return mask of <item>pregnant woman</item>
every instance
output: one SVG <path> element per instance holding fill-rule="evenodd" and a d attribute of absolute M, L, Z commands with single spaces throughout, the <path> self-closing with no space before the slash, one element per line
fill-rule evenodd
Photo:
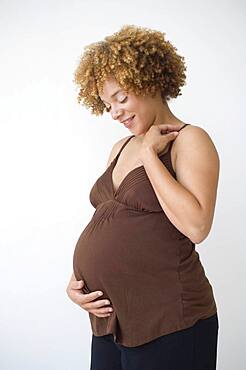
<path fill-rule="evenodd" d="M 73 259 L 73 273 L 67 288 L 67 294 L 76 303 L 88 312 L 92 330 L 91 347 L 91 370 L 216 370 L 218 326 L 217 308 L 212 289 L 195 247 L 208 236 L 213 222 L 219 175 L 219 156 L 211 139 L 204 129 L 196 125 L 185 123 L 176 117 L 169 108 L 168 101 L 180 95 L 180 89 L 186 82 L 184 58 L 177 53 L 177 49 L 165 38 L 165 34 L 158 31 L 126 24 L 117 32 L 101 41 L 87 46 L 75 72 L 75 83 L 79 85 L 78 103 L 82 102 L 95 115 L 102 115 L 106 110 L 116 122 L 129 130 L 130 135 L 119 140 L 112 148 L 106 169 L 95 182 L 88 197 L 95 210 L 91 219 L 81 234 L 75 247 Z"/>

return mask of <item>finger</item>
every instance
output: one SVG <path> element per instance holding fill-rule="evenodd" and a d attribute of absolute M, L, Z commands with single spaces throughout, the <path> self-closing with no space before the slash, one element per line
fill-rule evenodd
<path fill-rule="evenodd" d="M 106 313 L 113 312 L 113 308 L 110 306 L 107 306 L 103 307 L 94 307 L 90 308 L 86 307 L 86 309 L 92 311 L 92 310 L 98 313 Z"/>
<path fill-rule="evenodd" d="M 93 308 L 98 308 L 105 307 L 105 306 L 109 307 L 110 303 L 111 302 L 107 299 L 102 300 L 100 299 L 99 301 L 91 302 L 87 303 L 87 306 L 90 308 L 95 309 Z"/>
<path fill-rule="evenodd" d="M 92 312 L 95 316 L 99 317 L 104 318 L 102 317 L 107 317 L 111 315 L 110 313 L 108 314 L 94 314 L 92 311 L 91 314 Z"/>
<path fill-rule="evenodd" d="M 94 291 L 96 292 L 87 293 L 83 294 L 85 293 L 77 293 L 78 295 L 79 300 L 80 298 L 81 303 L 88 303 L 92 301 L 93 301 L 99 297 L 99 293 L 103 293 L 99 291 Z M 98 302 L 102 301 L 100 300 L 101 301 L 96 301 Z"/>
<path fill-rule="evenodd" d="M 172 132 L 167 134 L 166 137 L 170 138 L 171 141 L 172 139 L 178 136 L 179 132 L 175 131 Z"/>
<path fill-rule="evenodd" d="M 82 307 L 89 312 L 93 313 L 94 314 L 104 314 L 102 315 L 112 314 L 113 312 L 114 311 L 112 307 L 95 308 L 88 308 L 84 306 Z"/>
<path fill-rule="evenodd" d="M 113 313 L 111 312 L 113 311 L 108 308 L 102 308 L 98 309 L 88 309 L 88 311 L 93 313 L 94 314 L 108 314 Z"/>
<path fill-rule="evenodd" d="M 164 135 L 163 136 L 164 143 L 167 139 L 169 141 L 174 139 L 178 136 L 179 132 L 177 131 L 174 131 L 172 132 L 167 133 Z"/>
<path fill-rule="evenodd" d="M 110 301 L 108 300 L 100 300 L 96 301 L 86 302 L 85 303 L 86 308 L 91 309 L 95 309 L 100 308 L 107 305 L 107 306 L 110 305 Z"/>
<path fill-rule="evenodd" d="M 161 129 L 176 130 L 180 128 L 180 125 L 176 124 L 175 125 L 171 124 L 160 124 L 157 126 L 161 128 Z"/>

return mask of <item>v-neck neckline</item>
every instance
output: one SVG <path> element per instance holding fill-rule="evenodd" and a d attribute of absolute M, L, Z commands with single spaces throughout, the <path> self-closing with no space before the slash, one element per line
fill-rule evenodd
<path fill-rule="evenodd" d="M 111 188 L 113 196 L 114 199 L 121 189 L 122 185 L 128 180 L 128 176 L 129 177 L 137 171 L 140 170 L 144 170 L 144 165 L 141 165 L 134 168 L 127 173 L 120 183 L 117 189 L 115 191 L 112 176 L 114 167 L 115 167 L 117 161 L 116 160 L 116 156 L 111 163 L 110 167 L 111 167 L 109 172 L 111 187 Z M 158 155 L 159 158 L 161 158 L 168 154 L 169 153 L 169 149 L 167 152 L 162 154 L 163 155 Z"/>
<path fill-rule="evenodd" d="M 143 164 L 139 166 L 135 167 L 127 173 L 120 183 L 117 189 L 115 191 L 114 187 L 112 175 L 113 175 L 113 171 L 120 155 L 122 151 L 124 148 L 128 143 L 135 135 L 133 135 L 127 140 L 126 140 L 115 157 L 112 161 L 109 167 L 108 166 L 112 194 L 114 199 L 115 199 L 117 195 L 126 181 L 127 181 L 129 177 L 135 173 L 136 171 L 140 171 L 144 170 L 145 171 L 144 165 Z M 160 155 L 158 153 L 158 158 L 161 158 L 167 155 L 170 155 L 171 149 L 173 143 L 173 139 L 169 144 L 168 150 L 164 153 Z M 186 126 L 190 124 L 184 124 L 179 130 L 179 131 L 183 129 Z M 170 160 L 171 162 L 171 157 Z"/>

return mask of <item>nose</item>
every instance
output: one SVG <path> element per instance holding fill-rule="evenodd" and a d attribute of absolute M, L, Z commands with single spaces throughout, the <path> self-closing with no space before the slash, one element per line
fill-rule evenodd
<path fill-rule="evenodd" d="M 112 111 L 112 118 L 115 120 L 119 119 L 118 118 L 122 113 L 121 109 L 120 111 L 115 112 L 117 111 Z"/>

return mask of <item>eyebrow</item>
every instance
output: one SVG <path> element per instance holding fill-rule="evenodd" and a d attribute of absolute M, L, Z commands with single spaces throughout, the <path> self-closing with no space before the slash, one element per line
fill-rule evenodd
<path fill-rule="evenodd" d="M 120 89 L 118 90 L 111 95 L 111 98 L 115 96 L 118 92 L 123 91 L 123 89 Z M 101 100 L 105 102 L 103 99 Z"/>

